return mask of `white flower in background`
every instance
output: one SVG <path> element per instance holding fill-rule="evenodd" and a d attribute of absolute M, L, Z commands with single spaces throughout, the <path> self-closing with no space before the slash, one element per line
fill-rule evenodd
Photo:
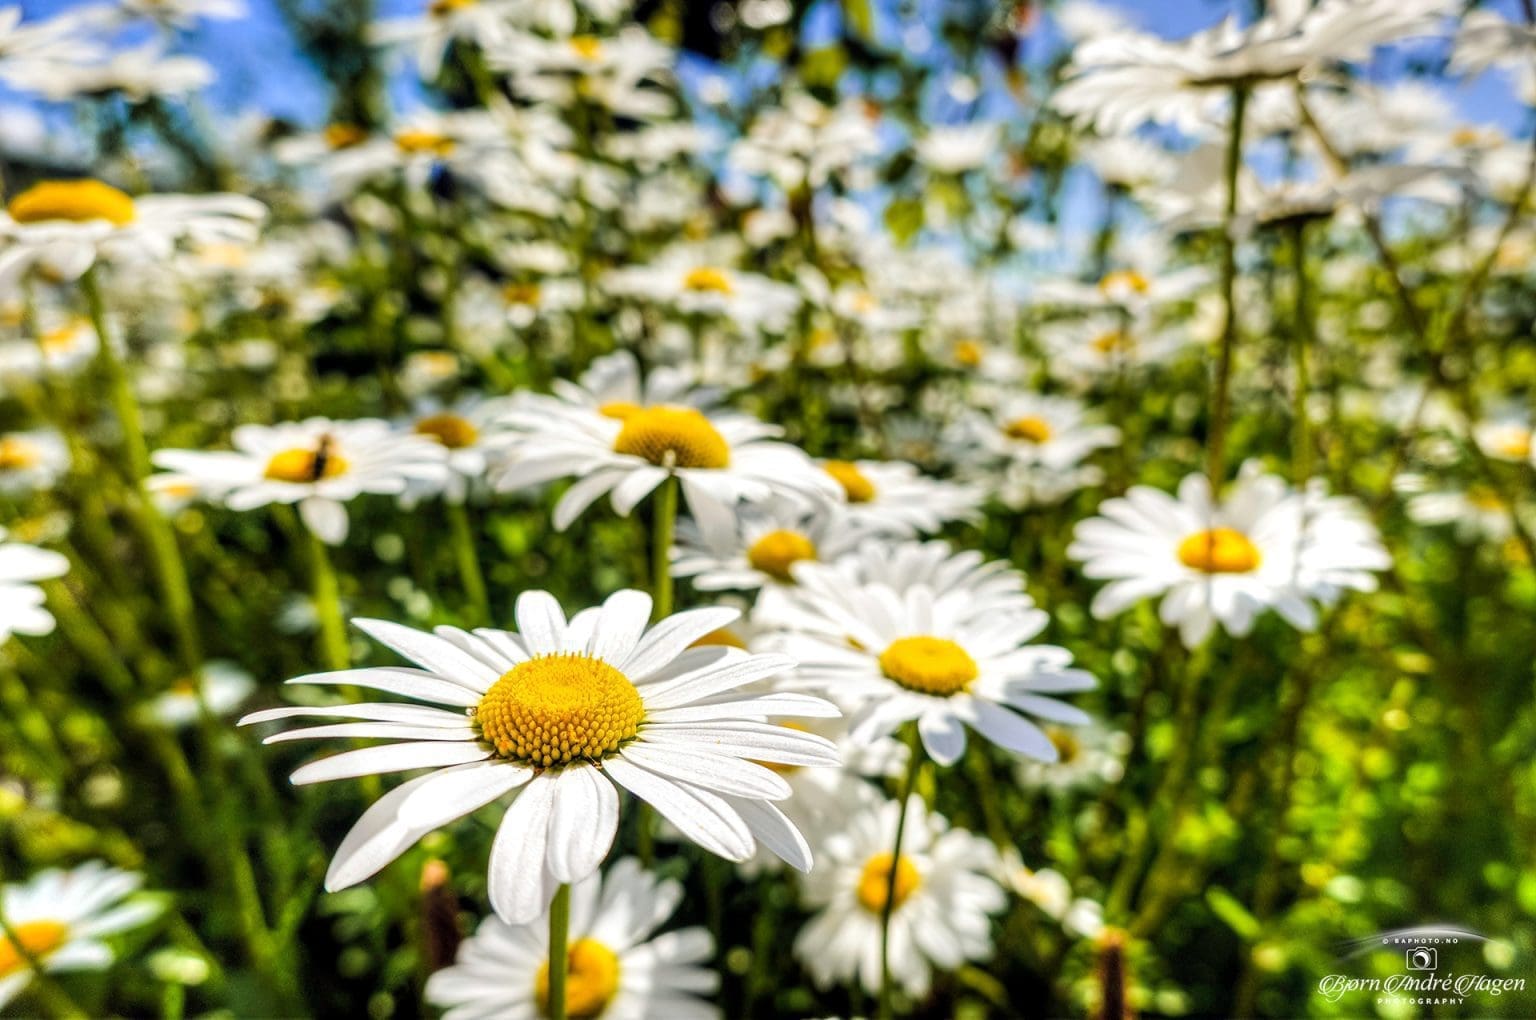
<path fill-rule="evenodd" d="M 348 195 L 373 178 L 400 176 L 414 189 L 421 189 L 438 168 L 446 166 L 473 178 L 489 157 L 511 145 L 498 118 L 486 110 L 438 111 L 418 110 L 399 120 L 389 131 L 372 134 L 351 123 L 332 123 L 316 133 L 288 138 L 273 147 L 277 160 L 295 165 L 316 167 L 335 191 Z"/>
<path fill-rule="evenodd" d="M 1438 482 L 1420 474 L 1404 473 L 1395 481 L 1394 490 L 1407 498 L 1406 513 L 1413 522 L 1425 525 L 1454 525 L 1456 535 L 1462 542 L 1474 542 L 1484 539 L 1497 543 L 1506 542 L 1514 536 L 1516 514 L 1536 530 L 1536 510 L 1528 503 L 1514 506 L 1486 485 L 1476 483 L 1462 486 L 1442 481 Z"/>
<path fill-rule="evenodd" d="M 82 37 L 80 11 L 69 11 L 45 21 L 25 20 L 22 5 L 0 6 L 0 79 L 13 88 L 24 91 L 35 88 L 34 84 L 60 74 L 68 74 L 76 65 L 102 60 L 105 54 L 99 43 Z"/>
<path fill-rule="evenodd" d="M 1522 97 L 1529 94 L 1528 87 L 1532 80 L 1531 57 L 1536 51 L 1536 27 L 1510 21 L 1496 11 L 1487 7 L 1479 7 L 1468 11 L 1462 16 L 1456 32 L 1453 55 L 1448 70 L 1454 74 L 1477 75 L 1491 68 L 1501 68 L 1515 73 L 1520 79 Z"/>
<path fill-rule="evenodd" d="M 237 427 L 232 434 L 233 451 L 158 450 L 152 457 L 156 466 L 194 480 L 208 499 L 240 513 L 270 504 L 296 504 L 307 527 L 326 544 L 340 544 L 349 532 L 345 503 L 363 494 L 402 495 L 413 482 L 442 484 L 448 472 L 446 451 L 440 444 L 424 436 L 398 433 L 383 420 L 334 421 L 316 417 L 304 421 L 267 426 L 248 424 Z"/>
<path fill-rule="evenodd" d="M 61 554 L 23 543 L 7 540 L 7 532 L 0 527 L 0 645 L 17 633 L 40 637 L 53 631 L 56 621 L 44 606 L 45 595 L 35 582 L 62 577 L 69 571 L 69 560 Z"/>
<path fill-rule="evenodd" d="M 795 584 L 791 567 L 800 562 L 833 560 L 855 546 L 864 534 L 851 526 L 839 505 L 777 499 L 741 509 L 731 530 L 717 534 L 706 534 L 695 522 L 686 519 L 679 523 L 671 570 L 674 576 L 689 578 L 694 589 L 701 592 L 728 591 L 750 592 Z"/>
<path fill-rule="evenodd" d="M 239 708 L 255 689 L 256 683 L 249 673 L 233 662 L 215 660 L 205 663 L 199 679 L 183 678 L 142 707 L 149 718 L 166 727 L 183 728 L 200 719 L 203 702 L 214 717 L 226 716 Z"/>
<path fill-rule="evenodd" d="M 1193 298 L 1213 282 L 1214 276 L 1209 268 L 1202 266 L 1171 267 L 1174 256 L 1169 244 L 1161 235 L 1149 233 L 1118 242 L 1110 254 L 1115 266 L 1093 283 L 1063 278 L 1050 278 L 1040 281 L 1032 291 L 1033 304 L 1044 306 L 1057 306 L 1091 312 L 1113 312 L 1129 316 L 1134 327 L 1144 329 L 1152 324 L 1145 321 L 1154 312 Z"/>
<path fill-rule="evenodd" d="M 442 479 L 420 479 L 407 492 L 412 495 L 441 491 L 451 502 L 463 502 L 471 492 L 485 481 L 496 446 L 495 423 L 511 408 L 511 398 L 489 398 L 470 396 L 448 406 L 431 399 L 419 401 L 405 427 L 408 432 L 435 442 L 446 451 L 448 471 Z"/>
<path fill-rule="evenodd" d="M 1003 852 L 1002 877 L 1006 887 L 1060 923 L 1065 932 L 1078 938 L 1095 938 L 1103 929 L 1103 908 L 1099 903 L 1084 897 L 1075 897 L 1067 879 L 1057 871 L 1048 868 L 1033 870 L 1024 865 L 1013 848 L 1009 847 Z"/>
<path fill-rule="evenodd" d="M 1176 165 L 1165 149 L 1144 139 L 1133 136 L 1111 136 L 1084 140 L 1079 151 L 1081 158 L 1105 184 L 1117 186 L 1133 192 L 1148 185 L 1164 183 L 1174 172 Z"/>
<path fill-rule="evenodd" d="M 430 0 L 420 15 L 386 19 L 373 23 L 368 30 L 368 41 L 381 46 L 407 46 L 412 48 L 419 73 L 424 81 L 431 82 L 437 78 L 449 47 L 456 41 L 471 42 L 483 51 L 507 38 L 525 5 L 517 0 Z"/>
<path fill-rule="evenodd" d="M 1056 761 L 1058 751 L 1042 730 L 1022 713 L 1073 726 L 1090 721 L 1085 712 L 1048 696 L 1091 689 L 1096 681 L 1088 672 L 1070 667 L 1071 653 L 1056 646 L 1027 644 L 1049 621 L 1044 611 L 957 587 L 939 595 L 921 583 L 898 590 L 879 583 L 851 584 L 845 570 L 804 562 L 796 567 L 797 588 L 785 592 L 783 650 L 801 663 L 790 684 L 827 693 L 850 711 L 849 731 L 856 741 L 871 742 L 914 720 L 926 752 L 941 765 L 954 764 L 966 748 L 966 726 L 1005 749 L 1047 761 Z"/>
<path fill-rule="evenodd" d="M 880 143 L 872 110 L 859 99 L 848 99 L 830 108 L 807 93 L 795 91 L 783 96 L 779 105 L 762 110 L 753 120 L 744 137 L 734 143 L 728 153 L 728 163 L 733 169 L 750 176 L 769 178 L 788 193 L 804 187 L 816 189 L 879 153 Z"/>
<path fill-rule="evenodd" d="M 1087 419 L 1087 408 L 1082 402 L 1068 397 L 1031 394 L 1019 394 L 1002 398 L 986 412 L 972 411 L 961 421 L 957 441 L 974 458 L 976 454 L 1041 468 L 1049 472 L 1073 469 L 1092 452 L 1120 442 L 1120 431 L 1113 426 L 1092 424 Z"/>
<path fill-rule="evenodd" d="M 1046 355 L 1047 368 L 1055 377 L 1074 382 L 1090 382 L 1118 372 L 1164 362 L 1191 344 L 1194 338 L 1186 325 L 1150 330 L 1127 324 L 1124 318 L 1114 313 L 1099 313 L 1080 318 L 1041 324 L 1037 335 Z"/>
<path fill-rule="evenodd" d="M 37 380 L 49 376 L 61 376 L 71 374 L 89 363 L 97 353 L 98 337 L 89 319 L 83 316 L 39 311 L 40 324 L 35 335 L 12 341 L 0 342 L 0 380 L 13 379 Z"/>
<path fill-rule="evenodd" d="M 1021 786 L 1061 793 L 1119 781 L 1123 774 L 1125 758 L 1131 748 L 1129 734 L 1107 728 L 1097 720 L 1081 727 L 1045 726 L 1045 733 L 1057 749 L 1058 755 L 1056 762 L 1046 763 L 1021 759 L 1014 770 Z"/>
<path fill-rule="evenodd" d="M 131 263 L 164 261 L 170 257 L 179 241 L 252 243 L 266 214 L 266 207 L 256 200 L 235 194 L 131 196 L 98 180 L 43 181 L 11 197 L 0 220 L 0 237 L 5 243 L 0 255 L 0 295 L 16 288 L 22 275 L 37 264 L 57 280 L 75 280 L 99 259 Z"/>
<path fill-rule="evenodd" d="M 143 103 L 153 99 L 180 100 L 212 83 L 216 76 L 212 66 L 197 57 L 165 53 L 163 41 L 153 40 L 138 48 L 118 51 L 96 61 L 64 64 L 33 64 L 12 76 L 18 85 L 54 101 L 120 96 L 127 103 Z"/>
<path fill-rule="evenodd" d="M 881 915 L 890 902 L 889 967 L 892 978 L 911 995 L 922 996 L 930 988 L 933 970 L 952 971 L 969 961 L 984 960 L 992 954 L 989 915 L 1003 910 L 1008 900 L 994 878 L 999 857 L 990 843 L 962 829 L 951 829 L 943 817 L 929 812 L 916 795 L 909 800 L 899 853 L 893 856 L 900 803 L 891 801 L 849 817 L 846 829 L 824 839 L 821 865 L 803 880 L 804 904 L 817 911 L 794 940 L 794 952 L 819 988 L 856 981 L 866 992 L 877 993 L 881 985 Z"/>
<path fill-rule="evenodd" d="M 719 976 L 708 967 L 715 950 L 707 929 L 696 927 L 656 935 L 657 930 L 675 913 L 683 898 L 682 884 L 648 875 L 633 857 L 616 861 L 605 877 L 596 873 L 572 886 L 570 907 L 566 1004 L 572 1018 L 712 1020 L 721 1014 L 707 999 L 718 991 Z M 547 912 L 523 924 L 509 924 L 494 916 L 484 919 L 475 934 L 460 946 L 456 963 L 431 975 L 426 986 L 426 1001 L 444 1010 L 442 1020 L 479 1020 L 490 1017 L 533 1018 L 548 1015 L 549 925 Z"/>
<path fill-rule="evenodd" d="M 1234 85 L 1280 81 L 1331 61 L 1364 59 L 1378 46 L 1406 36 L 1436 32 L 1440 21 L 1459 7 L 1450 0 L 1322 0 L 1314 6 L 1309 0 L 1276 0 L 1265 16 L 1242 27 L 1233 16 L 1184 40 L 1171 41 L 1132 29 L 1115 30 L 1086 40 L 1074 49 L 1064 82 L 1052 97 L 1052 106 L 1108 135 L 1128 134 L 1147 122 L 1174 126 L 1189 134 L 1200 134 L 1221 121 L 1220 109 Z"/>
<path fill-rule="evenodd" d="M 671 80 L 677 52 L 638 25 L 630 25 L 610 37 L 585 34 L 553 39 L 515 31 L 487 48 L 487 63 L 510 76 L 515 91 L 535 101 L 566 109 L 585 103 L 603 107 L 618 115 L 639 120 L 665 119 L 673 115 L 676 108 L 672 91 L 658 86 Z"/>
<path fill-rule="evenodd" d="M 1507 411 L 1499 415 L 1473 425 L 1473 439 L 1486 456 L 1504 461 L 1536 464 L 1536 445 L 1533 441 L 1533 431 L 1529 417 L 1518 411 Z"/>
<path fill-rule="evenodd" d="M 1313 630 L 1318 620 L 1315 602 L 1329 607 L 1348 589 L 1373 592 L 1377 585 L 1374 573 L 1388 568 L 1391 561 L 1375 530 L 1358 505 L 1348 498 L 1327 496 L 1319 480 L 1304 493 L 1295 492 L 1282 479 L 1246 468 L 1225 500 L 1214 502 L 1204 475 L 1188 475 L 1180 485 L 1177 497 L 1146 486 L 1133 487 L 1124 497 L 1105 501 L 1096 517 L 1078 523 L 1068 555 L 1082 562 L 1085 576 L 1111 582 L 1097 593 L 1090 608 L 1097 619 L 1112 617 L 1143 598 L 1162 595 L 1159 617 L 1167 626 L 1177 626 L 1186 646 L 1200 645 L 1218 622 L 1233 636 L 1246 636 L 1261 613 L 1272 608 L 1297 629 Z"/>
<path fill-rule="evenodd" d="M 248 9 L 244 0 L 115 0 L 115 3 L 81 8 L 82 18 L 94 21 L 100 18 L 99 25 L 110 30 L 142 20 L 152 22 L 167 29 L 194 29 L 200 20 L 235 20 L 247 17 Z"/>
<path fill-rule="evenodd" d="M 690 247 L 675 248 L 648 265 L 626 267 L 610 271 L 601 280 L 603 288 L 613 295 L 669 306 L 684 315 L 720 316 L 747 330 L 783 331 L 802 302 L 798 291 L 791 286 L 754 273 L 743 272 L 710 259 L 709 254 Z"/>
<path fill-rule="evenodd" d="M 358 720 L 280 732 L 266 742 L 330 737 L 387 739 L 390 743 L 340 753 L 302 766 L 291 778 L 301 784 L 374 774 L 433 769 L 391 790 L 370 807 L 341 844 L 326 875 L 331 892 L 366 880 L 428 833 L 518 790 L 500 823 L 489 861 L 489 894 L 497 915 L 510 923 L 530 923 L 546 909 L 560 883 L 578 882 L 595 873 L 616 837 L 620 788 L 645 801 L 695 843 L 732 861 L 747 860 L 760 842 L 801 871 L 811 868 L 809 847 L 773 803 L 790 795 L 790 787 L 763 763 L 834 767 L 838 761 L 830 741 L 763 720 L 772 717 L 831 717 L 837 709 L 822 699 L 792 694 L 747 695 L 739 689 L 790 669 L 794 660 L 721 646 L 691 648 L 694 641 L 734 621 L 737 610 L 720 608 L 680 612 L 650 627 L 651 597 L 625 590 L 567 620 L 553 596 L 535 591 L 521 594 L 514 609 L 519 633 L 439 627 L 431 634 L 380 620 L 353 621 L 366 633 L 425 668 L 378 667 L 309 675 L 289 682 L 367 686 L 442 707 L 388 703 L 272 709 L 245 717 L 242 724 L 297 718 Z"/>
<path fill-rule="evenodd" d="M 16 497 L 49 490 L 57 479 L 69 470 L 70 456 L 67 444 L 59 433 L 51 429 L 20 432 L 0 432 L 0 495 Z"/>
<path fill-rule="evenodd" d="M 104 970 L 111 966 L 116 954 L 102 939 L 146 924 L 162 912 L 162 903 L 154 898 L 133 896 L 143 885 L 143 876 L 94 861 L 66 871 L 53 868 L 39 873 L 26 882 L 0 887 L 0 914 L 20 945 L 13 944 L 11 935 L 0 930 L 0 1008 L 24 991 L 35 976 L 28 961 L 29 954 L 49 973 Z"/>
<path fill-rule="evenodd" d="M 980 167 L 997 152 L 1003 125 L 995 122 L 980 122 L 971 124 L 933 127 L 914 143 L 914 153 L 918 161 L 932 170 L 944 174 L 957 174 Z"/>
<path fill-rule="evenodd" d="M 1021 612 L 1034 608 L 1034 601 L 1025 590 L 1025 576 L 1007 561 L 989 560 L 978 550 L 955 550 L 945 541 L 931 540 L 924 542 L 868 542 L 834 564 L 854 584 L 878 584 L 900 593 L 921 585 L 939 597 L 954 591 L 963 591 L 987 613 Z"/>
<path fill-rule="evenodd" d="M 841 489 L 798 448 L 772 440 L 782 430 L 734 412 L 706 412 L 691 406 L 667 404 L 635 408 L 619 406 L 596 410 L 546 402 L 505 415 L 502 423 L 516 434 L 495 482 L 500 490 L 527 487 L 565 477 L 578 478 L 556 505 L 553 524 L 562 531 L 595 501 L 608 492 L 615 511 L 624 516 L 670 476 L 676 476 L 691 515 L 706 534 L 725 534 L 734 527 L 733 515 L 738 502 L 760 503 L 776 496 L 814 500 L 840 498 Z"/>
<path fill-rule="evenodd" d="M 904 538 L 938 531 L 950 522 L 978 520 L 983 496 L 977 487 L 926 477 L 913 465 L 901 461 L 825 460 L 820 465 L 842 488 L 846 501 L 845 515 L 852 525 L 869 533 Z"/>
<path fill-rule="evenodd" d="M 519 394 L 517 399 L 534 405 L 557 399 L 575 407 L 593 410 L 611 417 L 619 417 L 636 411 L 659 406 L 689 406 L 704 410 L 719 402 L 719 390 L 698 386 L 693 368 L 688 366 L 653 365 L 642 375 L 637 357 L 630 351 L 618 351 L 593 360 L 576 382 L 558 378 L 552 382 L 553 397 L 535 394 Z"/>

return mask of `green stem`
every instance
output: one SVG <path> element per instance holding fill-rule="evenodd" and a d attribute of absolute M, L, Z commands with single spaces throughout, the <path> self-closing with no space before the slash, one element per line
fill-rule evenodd
<path fill-rule="evenodd" d="M 107 381 L 111 400 L 121 428 L 137 498 L 136 515 L 149 547 L 175 632 L 179 651 L 185 667 L 194 677 L 201 672 L 202 656 L 195 620 L 194 606 L 186 571 L 174 534 L 145 485 L 151 469 L 141 413 L 126 366 L 118 355 L 107 327 L 105 308 L 94 267 L 80 278 L 80 285 L 98 341 L 98 363 Z"/>
<path fill-rule="evenodd" d="M 320 628 L 322 653 L 328 667 L 333 670 L 344 670 L 350 667 L 350 653 L 341 606 L 338 581 L 324 542 L 306 529 L 310 542 L 313 596 Z"/>
<path fill-rule="evenodd" d="M 1308 349 L 1312 340 L 1313 328 L 1306 263 L 1305 240 L 1306 226 L 1299 220 L 1294 227 L 1291 246 L 1292 266 L 1295 289 L 1295 334 L 1293 350 L 1295 378 L 1293 400 L 1294 452 L 1294 477 L 1298 486 L 1303 486 L 1312 474 L 1312 449 L 1307 405 L 1310 385 Z"/>
<path fill-rule="evenodd" d="M 448 500 L 445 505 L 461 582 L 469 599 L 475 626 L 486 626 L 492 623 L 491 607 L 467 509 L 464 503 Z"/>
<path fill-rule="evenodd" d="M 1239 85 L 1233 88 L 1230 132 L 1226 154 L 1226 204 L 1223 225 L 1223 253 L 1221 269 L 1221 284 L 1225 307 L 1224 323 L 1212 397 L 1207 472 L 1214 498 L 1220 490 L 1225 474 L 1225 435 L 1228 417 L 1231 370 L 1237 331 L 1237 313 L 1235 305 L 1235 288 L 1237 275 L 1236 244 L 1233 229 L 1238 200 L 1238 176 L 1242 161 L 1242 137 L 1248 94 L 1245 86 Z"/>
<path fill-rule="evenodd" d="M 898 793 L 899 803 L 897 826 L 893 843 L 885 897 L 881 911 L 881 941 L 880 945 L 881 981 L 877 1015 L 883 1020 L 890 1020 L 894 1016 L 889 955 L 889 940 L 890 922 L 893 911 L 902 845 L 908 810 L 908 802 L 916 782 L 917 774 L 923 760 L 919 745 L 912 747 L 907 770 Z"/>
<path fill-rule="evenodd" d="M 654 513 L 652 560 L 654 609 L 653 620 L 660 621 L 673 612 L 673 581 L 670 571 L 670 556 L 678 504 L 678 481 L 676 475 L 669 475 L 657 491 Z"/>
<path fill-rule="evenodd" d="M 570 902 L 570 884 L 560 884 L 550 907 L 549 924 L 548 999 L 546 1013 L 548 1020 L 567 1020 L 566 991 L 568 964 L 568 945 Z"/>

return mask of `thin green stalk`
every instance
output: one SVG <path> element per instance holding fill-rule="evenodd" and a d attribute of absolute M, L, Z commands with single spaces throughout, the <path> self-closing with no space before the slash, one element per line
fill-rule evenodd
<path fill-rule="evenodd" d="M 890 1020 L 894 1016 L 889 955 L 890 920 L 893 912 L 902 846 L 910 796 L 916 783 L 917 773 L 924 759 L 918 746 L 912 746 L 907 770 L 898 793 L 899 803 L 897 826 L 893 843 L 885 897 L 881 911 L 881 940 L 880 944 L 881 980 L 877 1015 L 883 1020 Z"/>
<path fill-rule="evenodd" d="M 1296 484 L 1302 487 L 1310 477 L 1312 469 L 1312 448 L 1308 410 L 1310 380 L 1308 352 L 1313 336 L 1313 325 L 1305 251 L 1306 225 L 1301 221 L 1296 221 L 1291 240 L 1291 253 L 1295 292 L 1295 334 L 1293 348 L 1294 370 L 1293 416 L 1294 438 L 1293 467 Z"/>
<path fill-rule="evenodd" d="M 80 277 L 80 285 L 98 341 L 98 363 L 107 381 L 111 400 L 121 428 L 137 498 L 135 513 L 148 544 L 173 626 L 184 667 L 194 676 L 201 672 L 202 654 L 196 626 L 194 605 L 184 563 L 173 532 L 145 485 L 151 469 L 141 413 L 127 368 L 117 353 L 107 326 L 105 307 L 94 268 Z"/>
<path fill-rule="evenodd" d="M 311 564 L 314 602 L 320 628 L 322 656 L 331 670 L 344 670 L 350 667 L 350 652 L 341 605 L 338 580 L 325 543 L 306 528 L 310 541 Z"/>
<path fill-rule="evenodd" d="M 1238 199 L 1238 176 L 1242 161 L 1242 140 L 1248 93 L 1244 85 L 1233 87 L 1231 121 L 1225 164 L 1226 202 L 1223 224 L 1223 253 L 1221 269 L 1221 284 L 1225 308 L 1224 323 L 1212 396 L 1207 471 L 1213 495 L 1219 491 L 1225 474 L 1225 436 L 1229 411 L 1231 369 L 1237 333 L 1237 313 L 1235 303 L 1235 290 L 1237 274 L 1236 245 L 1233 228 Z"/>
<path fill-rule="evenodd" d="M 568 941 L 570 902 L 570 885 L 561 883 L 551 904 L 549 922 L 548 991 L 546 1015 L 550 1020 L 567 1020 L 566 993 L 568 966 Z"/>
<path fill-rule="evenodd" d="M 448 500 L 445 505 L 461 583 L 470 602 L 474 626 L 487 626 L 493 622 L 487 589 L 467 509 L 464 503 Z"/>
<path fill-rule="evenodd" d="M 670 570 L 670 553 L 672 545 L 678 504 L 678 481 L 676 475 L 670 475 L 657 490 L 654 511 L 652 558 L 653 588 L 652 594 L 654 601 L 653 620 L 659 621 L 673 612 L 673 582 Z"/>

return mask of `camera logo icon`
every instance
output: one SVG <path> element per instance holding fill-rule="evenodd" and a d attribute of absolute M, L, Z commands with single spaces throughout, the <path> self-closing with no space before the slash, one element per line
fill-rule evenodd
<path fill-rule="evenodd" d="M 1422 946 L 1416 946 L 1406 950 L 1406 966 L 1408 970 L 1417 971 L 1433 971 L 1437 969 L 1438 963 L 1438 950 L 1432 947 Z"/>

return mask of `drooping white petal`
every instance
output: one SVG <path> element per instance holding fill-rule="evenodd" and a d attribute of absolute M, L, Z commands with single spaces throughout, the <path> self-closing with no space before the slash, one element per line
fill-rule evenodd
<path fill-rule="evenodd" d="M 547 859 L 551 875 L 559 882 L 566 883 L 580 881 L 595 872 L 609 852 L 616 834 L 619 815 L 618 794 L 612 783 L 591 765 L 572 765 L 561 770 L 554 779 L 553 808 L 550 820 Z"/>
<path fill-rule="evenodd" d="M 553 894 L 555 883 L 546 863 L 546 852 L 555 785 L 554 777 L 547 774 L 535 778 L 516 799 L 504 817 L 493 842 L 488 868 L 489 896 L 494 910 L 501 919 L 510 924 L 525 924 L 536 919 L 548 905 Z"/>

